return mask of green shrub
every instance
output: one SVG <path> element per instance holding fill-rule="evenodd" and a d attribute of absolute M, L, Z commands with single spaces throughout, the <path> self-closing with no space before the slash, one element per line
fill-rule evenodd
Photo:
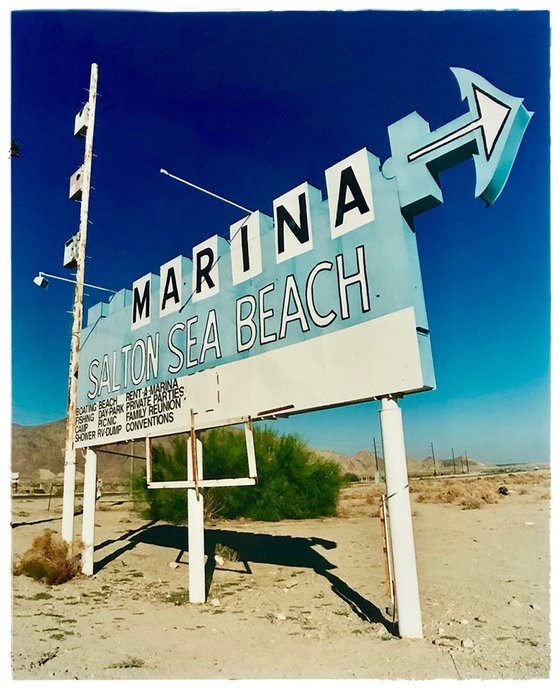
<path fill-rule="evenodd" d="M 132 476 L 132 487 L 136 508 L 147 518 L 155 520 L 165 520 L 175 524 L 182 524 L 186 521 L 187 498 L 187 489 L 162 489 L 148 490 L 146 486 L 146 477 L 144 472 Z M 187 476 L 187 454 L 185 437 L 176 437 L 171 440 L 171 444 L 169 448 L 159 445 L 152 448 L 152 481 L 157 482 L 167 480 L 185 480 Z"/>
<path fill-rule="evenodd" d="M 229 519 L 242 517 L 257 520 L 275 521 L 286 518 L 299 519 L 336 515 L 338 496 L 344 479 L 337 464 L 318 457 L 304 445 L 300 438 L 294 435 L 280 435 L 266 428 L 255 430 L 254 434 L 258 476 L 257 486 L 204 489 L 205 505 L 213 509 L 216 516 Z M 204 479 L 247 477 L 247 458 L 244 431 L 232 428 L 209 430 L 202 435 Z M 161 490 L 145 490 L 145 480 L 137 477 L 134 483 L 137 499 L 145 505 L 148 518 L 166 520 L 179 525 L 186 520 L 186 490 L 173 489 Z M 169 447 L 155 446 L 153 452 L 153 480 L 183 480 L 187 477 L 186 468 L 187 445 L 185 436 L 173 438 Z"/>
<path fill-rule="evenodd" d="M 355 482 L 360 482 L 360 476 L 355 473 L 349 472 L 347 472 L 343 474 L 343 484 L 346 485 Z"/>

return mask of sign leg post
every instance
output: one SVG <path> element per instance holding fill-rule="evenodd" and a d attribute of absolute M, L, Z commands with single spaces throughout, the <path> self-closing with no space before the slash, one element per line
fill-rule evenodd
<path fill-rule="evenodd" d="M 64 467 L 62 523 L 61 533 L 63 540 L 67 542 L 70 548 L 70 553 L 72 548 L 74 537 L 75 490 L 75 480 L 76 466 L 75 461 L 65 461 Z"/>
<path fill-rule="evenodd" d="M 95 515 L 97 484 L 97 455 L 95 451 L 88 448 L 86 452 L 86 458 L 84 472 L 83 508 L 82 525 L 82 541 L 83 545 L 82 554 L 82 570 L 83 574 L 91 576 L 94 572 L 95 519 Z"/>
<path fill-rule="evenodd" d="M 380 419 L 385 463 L 385 471 L 391 545 L 392 549 L 395 590 L 398 614 L 398 627 L 400 636 L 410 638 L 422 638 L 423 634 L 416 564 L 405 449 L 401 410 L 394 397 L 383 397 L 381 401 Z"/>
<path fill-rule="evenodd" d="M 188 489 L 187 493 L 188 513 L 188 544 L 189 566 L 189 603 L 204 603 L 206 599 L 205 590 L 205 559 L 204 536 L 204 504 L 203 495 L 200 490 Z M 202 442 L 196 438 L 197 480 L 201 480 L 203 472 L 202 458 L 203 454 Z M 190 437 L 187 446 L 189 470 L 192 470 L 193 463 Z"/>

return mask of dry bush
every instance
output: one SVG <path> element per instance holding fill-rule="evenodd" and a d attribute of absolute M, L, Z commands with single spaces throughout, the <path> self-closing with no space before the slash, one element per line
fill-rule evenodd
<path fill-rule="evenodd" d="M 137 657 L 127 657 L 121 661 L 110 665 L 105 668 L 110 669 L 121 669 L 140 668 L 144 666 L 145 662 L 141 659 Z"/>
<path fill-rule="evenodd" d="M 384 492 L 384 488 L 382 485 L 373 483 L 357 483 L 343 488 L 340 495 L 337 511 L 337 516 L 343 518 L 366 517 L 380 517 L 380 512 L 379 508 L 381 496 Z"/>
<path fill-rule="evenodd" d="M 371 512 L 370 516 L 374 518 L 378 518 L 382 515 L 381 514 L 380 504 L 379 503 L 372 506 Z"/>
<path fill-rule="evenodd" d="M 415 481 L 412 492 L 418 493 L 417 501 L 427 503 L 447 503 L 460 505 L 465 509 L 480 509 L 484 504 L 496 504 L 499 500 L 499 496 L 496 490 L 496 481 L 479 479 L 466 479 L 464 480 L 442 481 Z"/>
<path fill-rule="evenodd" d="M 50 585 L 58 585 L 70 580 L 80 572 L 80 556 L 70 556 L 68 543 L 58 536 L 53 530 L 47 529 L 43 534 L 35 538 L 30 549 L 26 551 L 19 561 L 13 564 L 13 575 L 25 575 Z"/>
<path fill-rule="evenodd" d="M 216 492 L 216 488 L 208 488 L 203 490 L 204 498 L 204 522 L 206 523 L 214 521 L 217 519 L 221 518 L 223 510 L 223 506 Z"/>
<path fill-rule="evenodd" d="M 374 484 L 370 490 L 366 495 L 366 502 L 369 504 L 374 504 L 378 505 L 382 495 L 386 492 L 384 487 L 380 484 Z"/>
<path fill-rule="evenodd" d="M 509 473 L 507 476 L 510 484 L 518 484 L 535 486 L 542 485 L 549 485 L 550 481 L 550 470 L 537 470 L 535 471 Z"/>
<path fill-rule="evenodd" d="M 337 510 L 337 516 L 341 518 L 351 518 L 367 516 L 368 517 L 380 517 L 379 499 L 366 501 L 364 498 L 356 500 L 345 500 L 339 503 Z"/>
<path fill-rule="evenodd" d="M 215 554 L 221 557 L 224 561 L 229 562 L 238 562 L 241 558 L 236 550 L 228 546 L 224 545 L 220 543 L 217 543 L 215 549 Z"/>

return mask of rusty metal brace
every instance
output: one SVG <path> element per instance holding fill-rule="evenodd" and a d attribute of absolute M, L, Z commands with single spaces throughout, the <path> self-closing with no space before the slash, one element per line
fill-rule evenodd
<path fill-rule="evenodd" d="M 194 487 L 197 500 L 199 499 L 198 476 L 197 448 L 195 425 L 194 410 L 190 409 L 191 424 L 190 433 L 191 454 L 191 458 L 193 473 L 193 478 L 195 489 Z"/>
<path fill-rule="evenodd" d="M 382 543 L 385 563 L 385 573 L 387 593 L 388 596 L 391 601 L 393 612 L 393 622 L 395 615 L 395 598 L 394 581 L 392 568 L 391 547 L 390 549 L 387 521 L 387 495 L 381 495 L 380 506 L 380 519 L 381 523 Z"/>

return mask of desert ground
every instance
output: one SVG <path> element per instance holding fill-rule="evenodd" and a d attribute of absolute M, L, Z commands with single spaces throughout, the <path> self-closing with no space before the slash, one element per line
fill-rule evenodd
<path fill-rule="evenodd" d="M 395 636 L 387 591 L 378 501 L 381 486 L 356 482 L 343 490 L 338 517 L 298 521 L 265 522 L 216 520 L 207 522 L 206 543 L 209 590 L 206 604 L 187 603 L 188 559 L 186 528 L 142 520 L 125 497 L 101 497 L 96 514 L 95 576 L 79 576 L 59 586 L 48 586 L 26 576 L 13 577 L 12 640 L 12 676 L 14 680 L 93 679 L 538 679 L 542 683 L 550 678 L 549 542 L 550 471 L 542 470 L 531 473 L 506 473 L 484 479 L 493 492 L 506 485 L 509 495 L 497 495 L 479 508 L 460 504 L 443 479 L 410 481 L 424 639 L 401 639 Z M 51 499 L 17 497 L 12 497 L 12 554 L 15 561 L 45 529 L 61 530 L 61 499 Z M 76 535 L 81 535 L 81 515 L 76 515 Z M 432 501 L 435 495 L 450 501 Z"/>

